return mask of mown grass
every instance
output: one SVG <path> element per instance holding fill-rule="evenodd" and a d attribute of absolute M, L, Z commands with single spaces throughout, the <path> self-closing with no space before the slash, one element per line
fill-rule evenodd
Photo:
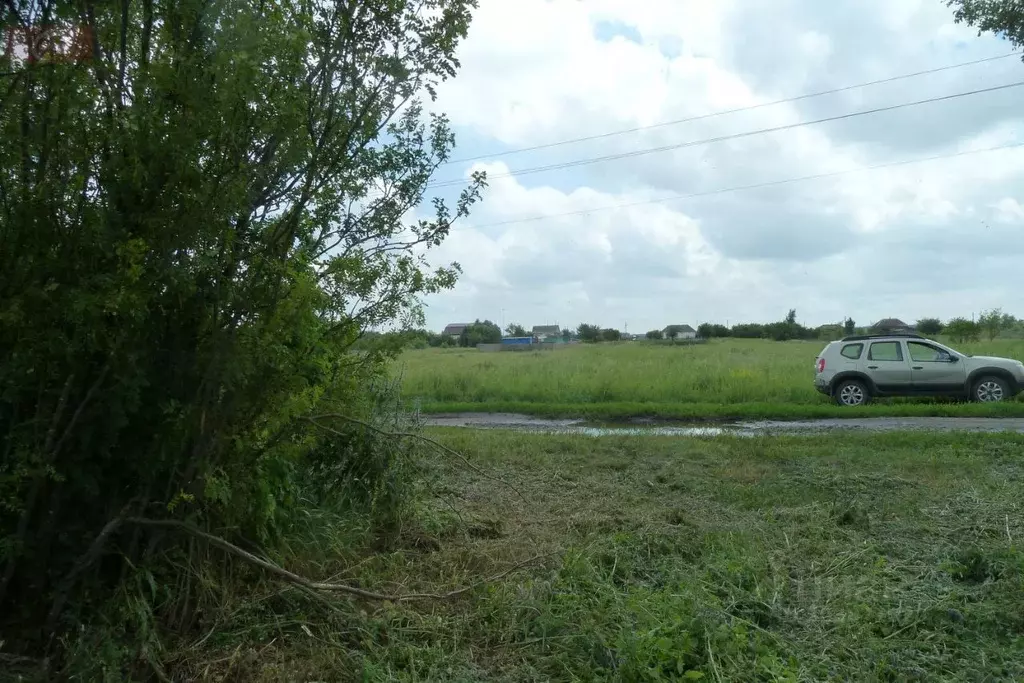
<path fill-rule="evenodd" d="M 337 602 L 330 606 L 279 586 L 222 618 L 216 637 L 187 648 L 194 678 L 208 680 L 519 681 L 792 681 L 853 680 L 991 681 L 1024 679 L 1024 514 L 1019 495 L 1024 476 L 1024 437 L 1017 435 L 835 433 L 821 436 L 705 439 L 557 436 L 487 431 L 434 430 L 433 435 L 465 454 L 474 465 L 515 485 L 517 493 L 452 459 L 430 469 L 428 495 L 395 544 L 358 559 L 342 545 L 335 549 L 349 566 L 334 569 L 338 577 L 372 589 L 440 591 L 495 572 L 540 552 L 551 554 L 537 564 L 451 600 L 396 604 Z"/>
<path fill-rule="evenodd" d="M 849 417 L 871 415 L 918 416 L 968 415 L 983 416 L 1024 415 L 1024 401 L 995 406 L 966 405 L 931 399 L 892 399 L 854 411 L 833 406 L 813 388 L 813 364 L 823 342 L 774 342 L 762 340 L 721 340 L 701 345 L 657 345 L 638 342 L 609 345 L 580 345 L 557 351 L 509 353 L 485 353 L 474 350 L 415 350 L 402 355 L 395 369 L 403 375 L 403 397 L 425 412 L 498 411 L 555 416 L 612 419 L 645 416 L 679 419 L 695 419 Z M 957 346 L 967 353 L 1024 358 L 1024 340 L 998 340 Z"/>

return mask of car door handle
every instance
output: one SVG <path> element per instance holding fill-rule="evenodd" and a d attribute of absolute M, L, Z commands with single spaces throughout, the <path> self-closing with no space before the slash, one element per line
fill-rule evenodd
<path fill-rule="evenodd" d="M 912 369 L 917 370 L 923 370 L 923 366 L 912 366 Z"/>
<path fill-rule="evenodd" d="M 869 364 L 868 369 L 878 369 L 878 366 L 876 365 L 870 365 Z"/>

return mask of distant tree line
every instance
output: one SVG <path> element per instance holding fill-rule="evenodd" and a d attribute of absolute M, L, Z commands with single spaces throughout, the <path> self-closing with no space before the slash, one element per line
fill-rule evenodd
<path fill-rule="evenodd" d="M 860 332 L 870 332 L 871 328 L 858 328 L 854 320 L 849 317 L 840 323 L 822 325 L 817 327 L 805 327 L 796 321 L 796 309 L 790 309 L 783 320 L 769 323 L 743 323 L 730 326 L 714 323 L 703 323 L 697 327 L 697 337 L 704 339 L 722 338 L 787 340 L 833 340 Z M 477 320 L 465 328 L 458 337 L 436 333 L 425 329 L 412 329 L 383 333 L 366 331 L 355 347 L 359 349 L 394 350 L 403 348 L 454 347 L 474 348 L 478 343 L 500 343 L 503 335 L 499 326 L 489 320 Z M 957 342 L 977 341 L 983 337 L 992 340 L 1003 334 L 1015 331 L 1024 332 L 1024 321 L 997 308 L 980 313 L 976 321 L 958 316 L 945 322 L 935 317 L 922 318 L 915 323 L 916 332 L 925 336 L 944 335 Z M 563 329 L 561 333 L 563 341 L 577 340 L 588 343 L 613 342 L 627 338 L 619 330 L 590 323 L 581 323 L 575 330 Z M 533 335 L 520 324 L 512 323 L 505 328 L 505 337 L 528 337 Z M 644 336 L 647 340 L 658 341 L 667 339 L 674 340 L 673 336 L 666 337 L 664 330 L 650 330 Z"/>
<path fill-rule="evenodd" d="M 722 324 L 704 323 L 697 327 L 698 336 L 704 338 L 736 338 L 769 339 L 780 341 L 796 339 L 812 340 L 825 339 L 837 339 L 844 335 L 853 335 L 859 331 L 870 332 L 871 328 L 858 328 L 854 320 L 848 318 L 841 324 L 824 325 L 813 328 L 802 326 L 796 320 L 796 311 L 791 309 L 783 321 L 768 323 L 746 323 L 734 325 L 730 328 Z M 916 333 L 926 336 L 935 336 L 943 334 L 958 342 L 975 341 L 983 337 L 992 340 L 1004 333 L 1015 331 L 1024 331 L 1024 321 L 997 308 L 983 312 L 976 320 L 959 317 L 953 318 L 944 323 L 941 319 L 933 317 L 923 318 L 915 322 Z M 647 332 L 647 339 L 661 339 L 663 334 L 659 331 Z"/>
<path fill-rule="evenodd" d="M 744 323 L 729 327 L 720 324 L 704 323 L 698 326 L 697 331 L 698 336 L 705 339 L 718 338 L 770 339 L 778 341 L 782 341 L 802 339 L 809 340 L 841 336 L 844 332 L 844 326 L 836 325 L 826 325 L 815 328 L 806 327 L 797 322 L 795 309 L 790 309 L 783 320 L 769 323 Z"/>
<path fill-rule="evenodd" d="M 937 318 L 927 318 L 919 320 L 916 325 L 917 332 L 924 335 L 933 335 L 944 334 L 957 342 L 976 341 L 983 336 L 990 341 L 1005 333 L 1021 330 L 1023 321 L 1010 314 L 1003 313 L 1002 309 L 996 308 L 982 312 L 976 320 L 959 317 L 953 318 L 944 323 Z"/>
<path fill-rule="evenodd" d="M 580 341 L 592 343 L 601 342 L 609 342 L 620 341 L 623 337 L 622 333 L 618 330 L 613 328 L 602 328 L 598 325 L 583 323 L 577 327 L 576 336 Z"/>
<path fill-rule="evenodd" d="M 500 327 L 491 321 L 478 319 L 474 323 L 467 325 L 457 337 L 434 332 L 421 328 L 408 329 L 385 332 L 368 331 L 363 333 L 362 337 L 354 347 L 359 350 L 379 350 L 399 348 L 460 347 L 474 348 L 478 343 L 500 343 L 502 336 Z"/>

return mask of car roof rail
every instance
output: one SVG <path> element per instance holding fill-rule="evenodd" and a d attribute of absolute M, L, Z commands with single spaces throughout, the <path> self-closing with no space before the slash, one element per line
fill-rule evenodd
<path fill-rule="evenodd" d="M 860 335 L 847 336 L 841 339 L 842 342 L 872 340 L 879 339 L 896 338 L 925 339 L 927 338 L 915 333 L 896 333 L 892 334 Z"/>

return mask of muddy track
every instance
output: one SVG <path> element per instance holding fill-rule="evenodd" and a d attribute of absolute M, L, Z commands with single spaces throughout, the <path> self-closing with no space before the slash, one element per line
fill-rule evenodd
<path fill-rule="evenodd" d="M 799 421 L 759 421 L 725 422 L 714 424 L 696 424 L 661 422 L 655 423 L 635 421 L 616 423 L 595 423 L 584 420 L 562 419 L 550 419 L 507 413 L 461 413 L 426 415 L 423 422 L 428 426 L 510 430 L 545 433 L 578 433 L 596 436 L 638 434 L 692 436 L 788 434 L 803 434 L 842 430 L 875 432 L 910 431 L 950 432 L 1009 432 L 1024 433 L 1024 418 L 887 417 L 807 420 Z"/>

